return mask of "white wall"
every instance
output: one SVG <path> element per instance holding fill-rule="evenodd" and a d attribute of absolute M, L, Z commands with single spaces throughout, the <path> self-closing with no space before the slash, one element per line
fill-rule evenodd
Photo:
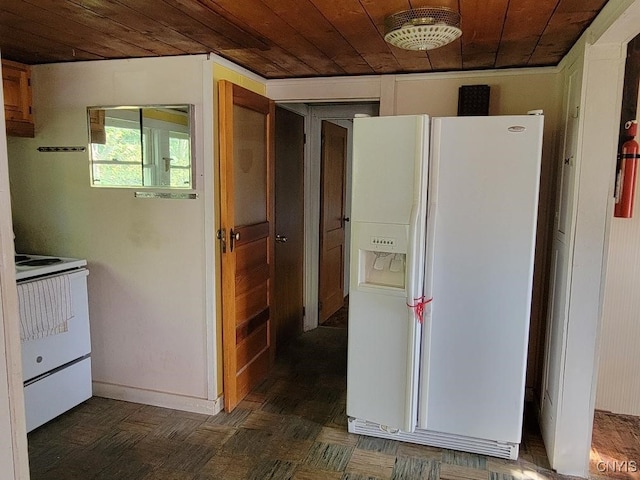
<path fill-rule="evenodd" d="M 203 130 L 203 123 L 211 125 L 211 84 L 206 84 L 206 69 L 212 69 L 205 56 L 72 63 L 35 66 L 32 73 L 36 139 L 11 138 L 9 142 L 9 163 L 16 244 L 19 251 L 87 258 L 90 272 L 89 289 L 94 389 L 100 394 L 189 409 L 211 411 L 213 405 L 197 401 L 211 396 L 207 360 L 206 297 L 205 278 L 214 268 L 205 264 L 205 225 L 211 225 L 211 220 L 205 218 L 204 191 L 212 186 L 211 180 L 203 178 L 204 162 L 213 162 L 203 154 L 212 150 L 211 129 Z M 88 153 L 38 153 L 38 146 L 87 146 L 86 107 L 92 105 L 159 104 L 163 103 L 188 103 L 196 105 L 196 200 L 135 199 L 133 189 L 90 187 Z"/>
<path fill-rule="evenodd" d="M 603 309 L 598 380 L 596 398 L 596 408 L 623 414 L 640 416 L 640 378 L 637 374 L 640 363 L 640 297 L 640 269 L 640 207 L 639 194 L 635 197 L 634 215 L 631 219 L 612 218 L 610 230 L 609 247 Z"/>
<path fill-rule="evenodd" d="M 638 373 L 640 366 L 640 297 L 640 272 L 638 268 L 640 260 L 640 206 L 636 202 L 634 217 L 630 219 L 619 219 L 615 217 L 612 221 L 603 312 L 600 359 L 596 399 L 596 408 L 623 414 L 640 416 L 640 377 Z"/>
<path fill-rule="evenodd" d="M 481 72 L 430 74 L 415 74 L 396 77 L 395 95 L 396 101 L 396 114 L 428 113 L 432 116 L 457 116 L 458 90 L 461 85 L 486 84 L 490 86 L 490 100 L 489 115 L 526 114 L 529 109 L 545 109 L 545 116 L 555 116 L 559 110 L 558 99 L 559 90 L 557 70 L 552 68 L 545 69 L 527 69 Z"/>

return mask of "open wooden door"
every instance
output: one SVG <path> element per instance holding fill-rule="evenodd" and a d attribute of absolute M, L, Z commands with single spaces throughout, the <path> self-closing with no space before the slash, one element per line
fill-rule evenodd
<path fill-rule="evenodd" d="M 288 344 L 290 340 L 302 332 L 303 313 L 304 257 L 304 117 L 282 107 L 276 107 L 275 130 L 276 134 L 275 151 L 275 282 L 274 305 L 274 322 L 277 333 L 277 342 L 279 351 Z"/>
<path fill-rule="evenodd" d="M 347 148 L 347 129 L 327 121 L 322 121 L 321 182 L 320 190 L 321 194 L 319 280 L 319 322 L 323 323 L 344 304 L 344 272 L 345 250 L 345 223 L 348 219 L 345 214 L 346 184 L 345 180 Z"/>
<path fill-rule="evenodd" d="M 219 233 L 222 255 L 223 372 L 225 410 L 231 411 L 254 386 L 266 376 L 273 361 L 275 349 L 275 331 L 272 327 L 272 316 L 274 265 L 273 223 L 274 211 L 274 161 L 274 104 L 269 99 L 226 81 L 219 81 L 219 122 L 221 227 Z"/>

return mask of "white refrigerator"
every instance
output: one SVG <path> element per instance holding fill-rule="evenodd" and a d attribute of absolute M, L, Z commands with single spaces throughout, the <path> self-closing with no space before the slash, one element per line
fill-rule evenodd
<path fill-rule="evenodd" d="M 348 344 L 347 411 L 350 432 L 513 459 L 517 458 L 522 426 L 543 125 L 542 115 L 433 118 L 423 115 L 358 118 L 354 119 L 351 258 Z"/>

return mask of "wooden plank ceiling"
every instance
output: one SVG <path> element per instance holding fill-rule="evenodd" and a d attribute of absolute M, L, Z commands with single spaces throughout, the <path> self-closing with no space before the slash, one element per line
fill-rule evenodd
<path fill-rule="evenodd" d="M 444 71 L 556 65 L 567 52 L 605 4 L 605 0 L 199 0 L 0 0 L 0 50 L 5 58 L 29 64 L 208 53 L 213 52 L 267 78 L 278 78 Z M 389 45 L 383 40 L 385 16 L 398 11 L 425 6 L 445 6 L 461 12 L 463 36 L 449 45 L 426 53 L 405 51 Z"/>

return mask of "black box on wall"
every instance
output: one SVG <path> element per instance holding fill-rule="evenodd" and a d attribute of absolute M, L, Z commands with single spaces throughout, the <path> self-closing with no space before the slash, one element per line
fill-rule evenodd
<path fill-rule="evenodd" d="M 459 88 L 458 111 L 458 116 L 485 116 L 489 114 L 489 109 L 490 89 L 489 85 L 464 85 Z"/>

